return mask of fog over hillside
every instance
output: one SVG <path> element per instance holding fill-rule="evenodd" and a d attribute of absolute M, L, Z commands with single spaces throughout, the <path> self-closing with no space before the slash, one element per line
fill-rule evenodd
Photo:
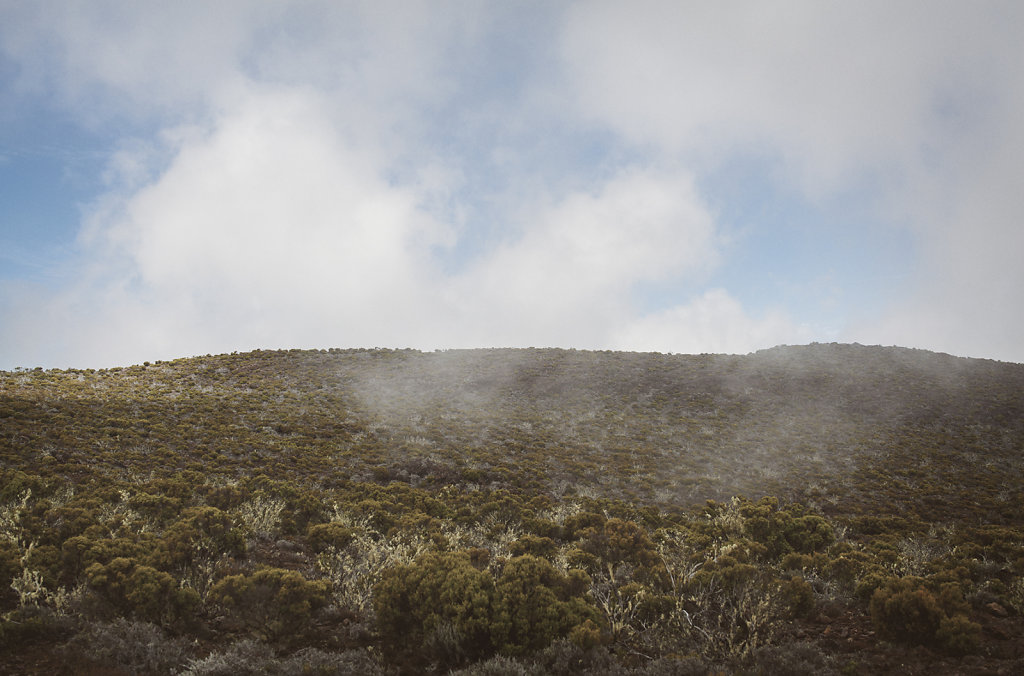
<path fill-rule="evenodd" d="M 888 499 L 928 513 L 942 512 L 941 497 L 972 491 L 991 509 L 1009 508 L 1022 489 L 1004 482 L 1020 473 L 1024 435 L 1024 366 L 899 348 L 817 345 L 775 348 L 748 355 L 674 355 L 542 349 L 459 350 L 432 352 L 377 350 L 281 351 L 203 357 L 105 371 L 25 372 L 4 375 L 3 400 L 10 411 L 5 429 L 10 452 L 43 452 L 71 460 L 91 452 L 90 445 L 59 440 L 100 435 L 114 466 L 141 455 L 183 467 L 213 453 L 224 472 L 245 472 L 252 453 L 272 464 L 294 462 L 314 479 L 388 477 L 414 483 L 458 481 L 487 486 L 517 485 L 552 494 L 602 494 L 679 507 L 733 495 L 802 494 L 827 507 L 838 500 L 873 501 L 891 491 Z M 34 424 L 18 431 L 12 423 L 27 414 Z"/>

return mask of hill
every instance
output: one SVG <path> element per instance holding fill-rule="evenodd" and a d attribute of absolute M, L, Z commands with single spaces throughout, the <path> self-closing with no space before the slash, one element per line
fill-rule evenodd
<path fill-rule="evenodd" d="M 97 653 L 95 647 L 126 631 L 157 632 L 175 667 L 229 657 L 232 641 L 260 640 L 244 649 L 284 666 L 303 645 L 321 660 L 369 660 L 359 669 L 442 670 L 490 660 L 551 671 L 558 651 L 594 661 L 589 670 L 756 669 L 789 662 L 817 673 L 859 665 L 881 671 L 913 649 L 915 663 L 952 670 L 1024 664 L 1015 649 L 1024 608 L 1024 365 L 958 358 L 910 349 L 818 344 L 770 349 L 746 356 L 641 354 L 544 349 L 423 352 L 383 350 L 266 351 L 185 359 L 115 369 L 0 372 L 1 573 L 14 584 L 6 601 L 7 661 L 19 669 L 56 667 L 23 647 L 26 642 L 109 669 L 128 648 Z M 388 606 L 423 586 L 431 568 L 477 579 L 488 602 L 471 617 Z M 552 594 L 542 634 L 517 633 L 509 616 L 537 626 L 528 604 L 509 609 L 509 570 L 530 567 Z M 250 596 L 276 597 L 285 588 L 298 595 L 303 617 L 268 616 Z M 377 657 L 398 635 L 418 637 L 417 650 Z M 931 619 L 910 634 L 893 629 L 922 614 Z M 202 637 L 206 649 L 172 648 L 186 637 Z M 772 621 L 751 627 L 757 613 Z"/>

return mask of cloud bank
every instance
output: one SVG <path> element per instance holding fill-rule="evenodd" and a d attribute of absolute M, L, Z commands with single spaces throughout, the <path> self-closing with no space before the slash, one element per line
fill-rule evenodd
<path fill-rule="evenodd" d="M 1015 3 L 789 3 L 783 8 L 741 2 L 691 7 L 674 3 L 525 3 L 502 9 L 471 3 L 100 3 L 83 6 L 3 4 L 0 55 L 15 65 L 4 91 L 73 115 L 81 127 L 114 137 L 101 193 L 83 207 L 77 254 L 58 289 L 7 281 L 0 288 L 0 352 L 5 366 L 95 366 L 260 347 L 409 346 L 421 348 L 526 345 L 695 352 L 744 352 L 777 344 L 829 339 L 902 344 L 1024 362 L 1024 321 L 1019 314 L 1023 285 L 1020 172 L 1024 146 L 1024 79 L 1020 73 L 1022 12 Z M 858 199 L 876 229 L 907 231 L 914 243 L 904 283 L 866 308 L 848 308 L 845 321 L 825 327 L 798 308 L 743 299 L 723 270 L 743 246 L 712 198 L 721 167 L 751 157 L 770 159 L 771 181 L 823 213 L 843 199 Z"/>

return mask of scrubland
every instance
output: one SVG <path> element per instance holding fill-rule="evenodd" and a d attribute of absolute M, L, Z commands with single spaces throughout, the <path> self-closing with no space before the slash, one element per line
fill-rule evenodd
<path fill-rule="evenodd" d="M 745 356 L 644 354 L 541 349 L 422 352 L 407 350 L 256 351 L 100 370 L 17 370 L 0 374 L 0 673 L 90 674 L 697 674 L 1024 673 L 1024 366 L 896 348 L 812 345 L 776 348 Z"/>

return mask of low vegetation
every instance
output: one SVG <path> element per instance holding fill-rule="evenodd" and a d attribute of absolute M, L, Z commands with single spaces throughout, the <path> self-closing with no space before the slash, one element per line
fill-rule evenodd
<path fill-rule="evenodd" d="M 267 351 L 186 359 L 107 370 L 17 370 L 0 376 L 0 673 L 151 674 L 412 674 L 674 674 L 1015 673 L 1024 664 L 1024 366 L 892 348 L 812 344 L 743 356 L 634 354 L 531 349 L 435 352 L 379 350 Z"/>

